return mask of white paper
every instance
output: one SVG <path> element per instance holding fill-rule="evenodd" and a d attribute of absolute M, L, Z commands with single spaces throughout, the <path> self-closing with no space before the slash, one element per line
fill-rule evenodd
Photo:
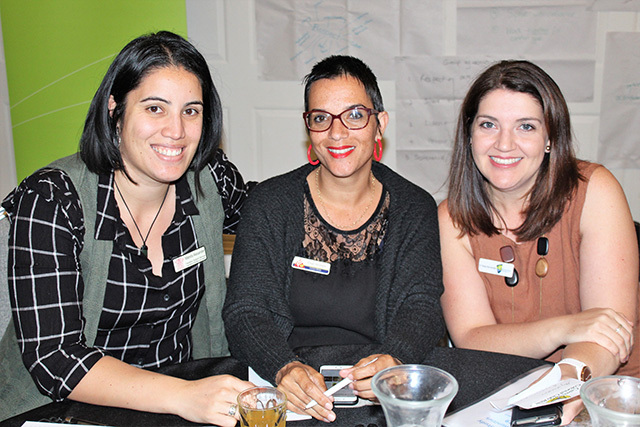
<path fill-rule="evenodd" d="M 397 150 L 397 170 L 401 175 L 415 184 L 426 190 L 433 196 L 437 203 L 439 203 L 446 198 L 446 183 L 448 174 L 451 150 L 417 150 L 419 151 Z"/>
<path fill-rule="evenodd" d="M 589 0 L 589 9 L 596 11 L 631 11 L 640 12 L 640 0 Z"/>
<path fill-rule="evenodd" d="M 325 57 L 335 54 L 346 54 L 358 57 L 370 66 L 379 80 L 394 80 L 393 58 L 400 55 L 442 55 L 445 29 L 444 4 L 441 0 L 389 0 L 374 2 L 367 0 L 261 0 L 255 3 L 257 32 L 257 47 L 261 78 L 268 80 L 299 80 L 308 73 L 312 65 Z"/>
<path fill-rule="evenodd" d="M 595 58 L 589 59 L 536 59 L 532 61 L 542 68 L 554 80 L 561 90 L 567 102 L 593 102 L 594 98 L 595 62 Z"/>
<path fill-rule="evenodd" d="M 60 427 L 63 423 L 44 422 L 40 421 L 27 421 L 21 425 L 24 427 Z M 74 424 L 74 425 L 81 426 L 88 426 L 90 425 L 79 423 L 78 424 Z M 106 425 L 103 427 L 107 427 Z M 95 424 L 92 425 L 95 426 Z"/>
<path fill-rule="evenodd" d="M 443 54 L 444 32 L 444 17 L 442 0 L 401 0 L 400 19 L 400 55 L 435 55 L 439 56 Z M 424 24 L 428 21 L 428 25 Z"/>
<path fill-rule="evenodd" d="M 579 395 L 580 389 L 583 383 L 577 379 L 568 379 L 561 382 L 561 371 L 559 366 L 555 365 L 544 378 L 527 388 L 507 399 L 491 399 L 491 405 L 498 410 L 505 410 L 517 406 L 524 409 L 528 409 L 560 402 L 564 401 Z"/>
<path fill-rule="evenodd" d="M 523 409 L 530 409 L 555 403 L 562 402 L 575 397 L 579 395 L 583 382 L 572 378 L 560 382 L 552 385 L 544 389 L 525 398 L 518 400 L 515 405 Z"/>
<path fill-rule="evenodd" d="M 481 7 L 457 8 L 457 52 L 462 55 L 486 52 L 489 46 L 493 55 L 509 57 L 524 53 L 529 57 L 547 58 L 552 59 L 593 57 L 595 53 L 596 39 L 596 13 L 588 10 L 584 6 L 576 5 L 563 6 L 560 0 L 557 6 Z"/>
<path fill-rule="evenodd" d="M 27 421 L 21 425 L 23 426 L 21 427 L 36 427 L 55 426 L 60 427 L 60 423 L 39 422 L 33 421 Z"/>
<path fill-rule="evenodd" d="M 430 148 L 451 149 L 456 121 L 457 112 L 460 102 L 456 100 L 412 99 L 402 99 L 397 101 L 397 117 L 403 118 L 397 122 L 398 134 L 403 136 L 397 141 L 397 149 L 425 149 Z"/>
<path fill-rule="evenodd" d="M 400 0 L 388 0 L 384 2 L 371 2 L 367 0 L 260 0 L 255 3 L 256 14 L 258 59 L 260 64 L 261 77 L 266 80 L 299 80 L 310 71 L 311 66 L 325 57 L 336 54 L 352 55 L 360 58 L 372 68 L 379 79 L 393 79 L 393 65 L 390 59 L 400 52 L 399 31 Z"/>
<path fill-rule="evenodd" d="M 399 100 L 459 100 L 463 99 L 471 83 L 481 71 L 501 58 L 485 55 L 453 56 L 424 56 L 416 56 L 400 57 L 396 58 L 396 95 Z M 453 114 L 454 121 L 457 114 Z"/>
<path fill-rule="evenodd" d="M 600 126 L 598 156 L 598 161 L 610 168 L 640 168 L 640 144 L 638 144 L 638 135 L 640 135 L 640 71 L 640 32 L 613 32 L 607 34 L 603 79 L 602 101 L 600 115 Z"/>
<path fill-rule="evenodd" d="M 511 397 L 508 401 L 510 406 L 514 406 L 521 400 L 529 397 L 544 390 L 550 386 L 560 381 L 562 374 L 559 365 L 555 365 L 544 378 L 520 392 Z"/>
<path fill-rule="evenodd" d="M 547 366 L 541 366 L 512 382 L 507 384 L 502 388 L 490 396 L 468 407 L 449 415 L 443 419 L 443 425 L 446 427 L 471 427 L 475 426 L 510 427 L 511 411 L 507 410 L 498 412 L 492 406 L 490 402 L 492 400 L 506 399 L 521 391 L 527 387 L 542 375 L 544 371 L 550 368 Z"/>

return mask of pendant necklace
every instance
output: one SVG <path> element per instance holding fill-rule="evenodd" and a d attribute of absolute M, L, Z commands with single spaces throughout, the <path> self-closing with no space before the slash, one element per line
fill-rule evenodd
<path fill-rule="evenodd" d="M 142 240 L 142 245 L 140 248 L 140 250 L 144 256 L 148 258 L 148 248 L 146 242 L 155 223 L 162 209 L 168 194 L 170 186 L 169 184 L 159 208 L 153 220 L 145 237 L 143 237 L 141 232 L 134 217 L 125 200 L 118 186 L 114 175 L 114 185 L 128 212 L 139 235 Z"/>
<path fill-rule="evenodd" d="M 548 254 L 549 248 L 549 243 L 548 238 L 543 236 L 537 239 L 537 253 L 540 258 L 537 261 L 535 267 L 535 274 L 540 278 L 539 289 L 539 318 L 542 314 L 542 310 L 543 278 L 547 275 L 549 268 L 548 262 L 544 256 Z"/>
<path fill-rule="evenodd" d="M 539 317 L 542 313 L 543 293 L 543 279 L 548 274 L 549 268 L 549 264 L 545 256 L 548 255 L 549 249 L 549 240 L 544 235 L 537 239 L 536 250 L 539 257 L 535 265 L 535 274 L 540 279 L 539 286 Z M 517 271 L 514 266 L 513 276 L 509 277 L 505 277 L 505 283 L 511 288 L 512 304 L 512 322 L 515 322 L 514 318 L 515 302 L 514 287 L 519 283 L 519 276 Z M 514 248 L 510 245 L 506 245 L 500 248 L 500 254 L 503 262 L 513 263 L 515 260 L 515 253 Z"/>
<path fill-rule="evenodd" d="M 323 209 L 327 220 L 339 228 L 344 230 L 347 229 L 352 229 L 355 225 L 359 223 L 364 216 L 368 211 L 372 204 L 375 196 L 375 178 L 371 170 L 370 172 L 371 176 L 371 194 L 369 202 L 365 208 L 360 216 L 348 226 L 343 226 L 334 221 L 330 216 L 326 207 L 323 200 L 319 185 L 319 175 L 320 169 L 319 166 L 316 170 L 315 178 L 316 188 L 318 195 L 319 202 Z"/>

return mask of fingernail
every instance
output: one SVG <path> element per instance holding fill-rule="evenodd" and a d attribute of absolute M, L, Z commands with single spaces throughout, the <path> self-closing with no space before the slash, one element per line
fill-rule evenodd
<path fill-rule="evenodd" d="M 335 413 L 331 412 L 327 415 L 327 417 L 326 418 L 328 422 L 331 422 L 335 421 L 336 417 Z"/>
<path fill-rule="evenodd" d="M 332 410 L 333 406 L 331 403 L 328 403 L 324 405 L 325 409 L 329 410 L 330 411 Z"/>

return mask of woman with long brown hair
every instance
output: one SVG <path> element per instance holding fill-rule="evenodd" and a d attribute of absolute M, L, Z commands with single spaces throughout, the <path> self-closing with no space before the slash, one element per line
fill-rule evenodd
<path fill-rule="evenodd" d="M 485 70 L 471 86 L 461 107 L 450 171 L 448 199 L 439 206 L 439 214 L 445 290 L 442 301 L 447 327 L 455 346 L 546 359 L 559 364 L 564 376 L 581 379 L 614 373 L 638 376 L 640 372 L 640 356 L 633 348 L 634 339 L 638 339 L 638 251 L 633 222 L 623 191 L 611 173 L 602 166 L 576 159 L 572 145 L 570 118 L 565 99 L 553 79 L 537 66 L 527 61 L 502 61 Z M 564 423 L 570 421 L 580 408 L 579 404 L 565 405 Z"/>

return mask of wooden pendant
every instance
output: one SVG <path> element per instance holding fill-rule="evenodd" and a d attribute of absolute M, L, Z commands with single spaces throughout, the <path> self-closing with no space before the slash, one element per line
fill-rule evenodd
<path fill-rule="evenodd" d="M 540 278 L 544 278 L 547 274 L 548 273 L 549 265 L 547 261 L 544 257 L 541 257 L 537 262 L 535 267 L 535 271 L 536 275 Z"/>

